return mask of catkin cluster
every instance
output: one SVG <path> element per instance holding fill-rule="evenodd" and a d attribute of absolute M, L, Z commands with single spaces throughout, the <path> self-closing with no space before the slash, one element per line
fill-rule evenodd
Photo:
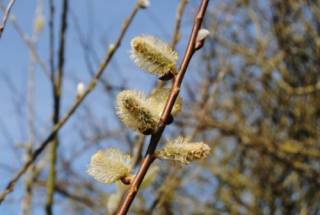
<path fill-rule="evenodd" d="M 117 97 L 117 113 L 122 122 L 129 128 L 146 135 L 151 134 L 155 132 L 163 110 L 170 93 L 170 90 L 165 88 L 159 88 L 154 90 L 148 98 L 141 92 L 130 90 L 121 91 Z M 167 78 L 176 75 L 176 63 L 178 56 L 176 52 L 166 43 L 152 36 L 139 36 L 132 39 L 131 44 L 131 57 L 136 64 L 142 69 L 161 78 L 165 77 Z M 171 114 L 174 115 L 181 111 L 182 103 L 182 99 L 178 97 Z"/>
<path fill-rule="evenodd" d="M 132 39 L 131 44 L 132 49 L 131 52 L 131 57 L 138 66 L 145 71 L 155 75 L 159 77 L 163 77 L 170 74 L 175 75 L 177 71 L 176 68 L 176 62 L 178 58 L 178 54 L 167 44 L 159 39 L 152 36 L 139 36 Z"/>
<path fill-rule="evenodd" d="M 208 145 L 202 142 L 190 142 L 188 138 L 179 137 L 174 140 L 167 143 L 164 148 L 157 152 L 157 156 L 162 159 L 167 159 L 171 160 L 178 161 L 184 164 L 187 164 L 192 161 L 206 158 L 209 154 L 211 149 Z"/>
<path fill-rule="evenodd" d="M 170 90 L 165 88 L 161 88 L 153 91 L 149 97 L 146 97 L 142 92 L 131 90 L 126 90 L 119 93 L 117 97 L 117 113 L 119 117 L 122 121 L 127 127 L 132 129 L 145 135 L 150 134 L 155 132 L 162 113 L 164 107 L 170 92 Z M 176 115 L 180 110 L 181 112 L 182 100 L 179 96 L 174 106 L 172 111 L 172 115 Z"/>
<path fill-rule="evenodd" d="M 92 156 L 87 172 L 88 174 L 92 176 L 98 181 L 104 183 L 113 183 L 118 180 L 125 177 L 129 176 L 130 171 L 131 167 L 131 159 L 130 155 L 122 153 L 120 150 L 113 148 L 108 149 L 99 151 Z"/>
<path fill-rule="evenodd" d="M 124 124 L 128 127 L 140 132 L 144 134 L 149 134 L 153 132 L 157 126 L 158 120 L 157 114 L 152 110 L 148 101 L 143 93 L 137 91 L 129 90 L 125 90 L 120 93 L 117 97 L 117 113 L 120 118 Z"/>
<path fill-rule="evenodd" d="M 117 97 L 116 105 L 117 114 L 122 122 L 129 128 L 137 132 L 147 135 L 155 133 L 158 128 L 158 124 L 170 94 L 170 89 L 164 88 L 155 88 L 148 97 L 144 93 L 134 90 L 125 90 L 119 93 Z M 176 63 L 178 57 L 177 53 L 173 50 L 164 42 L 152 36 L 139 36 L 132 39 L 131 44 L 131 57 L 136 64 L 143 70 L 155 75 L 162 80 L 170 79 L 177 74 Z M 102 150 L 93 155 L 87 172 L 97 180 L 104 183 L 111 183 L 120 180 L 125 184 L 126 179 L 130 178 L 131 166 L 131 157 L 116 149 L 112 149 Z M 174 140 L 169 142 L 160 150 L 155 153 L 157 158 L 178 161 L 184 164 L 187 164 L 192 161 L 202 159 L 208 156 L 210 152 L 210 148 L 207 144 L 200 142 L 195 143 L 190 142 L 188 138 L 179 137 Z M 182 107 L 182 99 L 178 96 L 171 112 L 171 118 L 180 112 Z M 156 169 L 146 177 L 146 184 L 150 183 L 149 181 L 155 177 Z"/>

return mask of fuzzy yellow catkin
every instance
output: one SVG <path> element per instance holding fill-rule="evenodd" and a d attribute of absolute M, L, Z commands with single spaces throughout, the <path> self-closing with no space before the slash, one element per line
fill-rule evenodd
<path fill-rule="evenodd" d="M 159 119 L 157 115 L 153 110 L 143 93 L 138 91 L 130 90 L 126 90 L 119 93 L 117 97 L 117 113 L 122 122 L 128 127 L 136 131 L 140 132 L 144 134 L 150 134 L 156 130 Z"/>
<path fill-rule="evenodd" d="M 167 44 L 159 39 L 152 36 L 138 36 L 133 38 L 131 42 L 131 57 L 138 66 L 145 71 L 158 76 L 158 77 L 162 77 L 169 74 L 176 74 L 177 70 L 176 69 L 176 62 L 178 58 L 178 54 Z"/>
<path fill-rule="evenodd" d="M 211 148 L 206 144 L 202 142 L 189 142 L 188 138 L 179 137 L 172 141 L 170 141 L 165 145 L 166 146 L 156 153 L 158 158 L 163 159 L 167 159 L 171 160 L 178 161 L 184 164 L 187 164 L 192 161 L 206 158 L 209 154 L 211 150 Z"/>
<path fill-rule="evenodd" d="M 160 117 L 168 98 L 170 94 L 170 89 L 166 88 L 158 88 L 154 90 L 148 98 L 148 102 L 149 102 L 153 110 L 157 112 L 159 117 Z M 182 105 L 182 98 L 179 96 L 178 96 L 173 107 L 172 112 L 171 110 L 172 115 L 175 115 L 181 111 Z"/>
<path fill-rule="evenodd" d="M 98 181 L 104 183 L 113 183 L 116 181 L 129 175 L 131 170 L 131 159 L 130 155 L 126 154 L 115 148 L 110 148 L 105 150 L 100 150 L 94 154 L 91 158 L 91 160 L 87 170 L 87 173 Z"/>

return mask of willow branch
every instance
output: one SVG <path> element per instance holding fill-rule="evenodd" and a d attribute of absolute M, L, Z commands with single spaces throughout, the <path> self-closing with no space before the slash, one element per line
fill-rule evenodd
<path fill-rule="evenodd" d="M 201 97 L 199 105 L 199 110 L 195 110 L 198 112 L 200 109 L 204 113 L 210 109 L 209 105 L 210 99 L 214 98 L 216 92 L 224 77 L 228 70 L 228 66 L 224 65 L 215 77 L 209 76 L 204 78 L 203 88 L 202 93 L 200 90 L 200 97 Z M 177 172 L 176 167 L 170 166 L 161 187 L 159 187 L 156 197 L 150 207 L 147 213 L 152 214 L 154 210 L 158 207 L 160 207 L 163 203 L 162 199 L 166 199 L 166 193 L 164 192 L 169 189 L 163 189 L 171 186 L 172 182 L 177 180 L 176 177 Z M 197 124 L 191 133 L 190 139 L 194 139 L 194 136 L 200 132 L 202 128 L 202 120 L 197 120 Z M 211 62 L 207 62 L 207 71 L 212 71 L 210 63 Z M 180 184 L 175 183 L 176 188 Z"/>
<path fill-rule="evenodd" d="M 0 26 L 0 39 L 2 35 L 8 19 L 10 14 L 10 12 L 15 2 L 15 0 L 10 0 L 6 9 L 4 12 L 3 18 L 1 23 Z"/>
<path fill-rule="evenodd" d="M 30 63 L 28 71 L 27 90 L 27 107 L 28 111 L 27 113 L 28 131 L 29 135 L 28 140 L 26 146 L 26 154 L 27 160 L 32 154 L 33 144 L 36 138 L 36 134 L 34 122 L 35 116 L 34 104 L 35 104 L 34 100 L 35 86 L 35 67 L 36 63 L 31 53 L 29 52 Z M 30 174 L 26 177 L 24 185 L 24 194 L 21 205 L 21 215 L 31 215 L 32 200 L 33 196 L 34 182 L 39 174 L 38 168 L 34 165 L 31 166 Z M 31 38 L 34 38 L 33 42 L 37 43 L 37 31 L 33 31 Z M 39 5 L 36 7 L 39 7 L 40 3 Z"/>
<path fill-rule="evenodd" d="M 55 11 L 54 0 L 49 0 L 49 56 L 50 70 L 51 80 L 54 80 L 54 74 L 55 68 L 54 61 L 55 63 L 54 50 L 54 19 Z"/>
<path fill-rule="evenodd" d="M 88 95 L 92 92 L 107 66 L 110 62 L 115 53 L 119 48 L 124 37 L 129 27 L 137 13 L 140 8 L 139 4 L 136 3 L 131 13 L 124 22 L 121 29 L 120 34 L 114 44 L 114 49 L 108 49 L 106 54 L 98 68 L 94 76 L 90 82 L 82 95 L 78 97 L 74 103 L 53 128 L 50 134 L 42 141 L 37 149 L 33 152 L 31 157 L 20 169 L 8 183 L 3 191 L 0 195 L 0 205 L 4 201 L 8 194 L 12 192 L 17 182 L 21 177 L 35 161 L 51 141 L 54 136 L 69 119 L 74 113 Z"/>
<path fill-rule="evenodd" d="M 186 6 L 188 2 L 188 0 L 180 0 L 179 4 L 177 8 L 176 15 L 176 21 L 175 21 L 173 37 L 172 36 L 171 44 L 170 44 L 173 49 L 175 49 L 175 47 L 180 39 L 181 35 L 180 31 L 181 27 L 182 17 L 185 11 Z"/>
<path fill-rule="evenodd" d="M 156 133 L 152 135 L 146 154 L 138 171 L 138 172 L 129 188 L 125 198 L 117 214 L 120 215 L 126 215 L 134 199 L 145 176 L 148 170 L 152 163 L 155 159 L 154 153 L 164 130 L 169 119 L 171 111 L 178 96 L 183 79 L 186 72 L 191 59 L 193 55 L 197 50 L 197 35 L 202 23 L 204 15 L 208 5 L 209 0 L 202 0 L 197 14 L 195 18 L 193 27 L 183 59 L 178 71 L 179 71 L 176 77 L 174 77 L 172 86 L 170 94 L 163 111 L 161 115 L 159 125 Z"/>
<path fill-rule="evenodd" d="M 39 64 L 47 78 L 50 79 L 49 71 L 46 65 L 38 53 L 36 48 L 34 44 L 34 41 L 25 34 L 22 29 L 17 22 L 16 19 L 11 19 L 13 26 L 18 34 L 29 50 L 33 57 L 36 63 Z M 1 1 L 0 2 L 0 9 L 5 12 L 5 8 Z"/>
<path fill-rule="evenodd" d="M 52 82 L 53 98 L 53 111 L 54 109 L 53 118 L 53 125 L 59 122 L 61 105 L 62 82 L 64 75 L 65 49 L 65 39 L 67 27 L 68 5 L 68 0 L 64 0 L 63 5 L 61 17 L 60 34 L 59 41 L 58 62 L 57 77 L 54 76 L 54 71 L 51 71 L 52 77 L 51 84 Z M 57 131 L 52 139 L 50 154 L 50 165 L 49 174 L 47 182 L 47 200 L 45 208 L 46 210 L 46 214 L 51 215 L 52 213 L 52 209 L 54 202 L 54 196 L 56 180 L 56 171 L 57 155 L 57 151 L 59 143 L 59 138 Z M 54 67 L 51 65 L 51 69 Z M 51 39 L 51 35 L 49 33 L 50 37 Z"/>
<path fill-rule="evenodd" d="M 80 195 L 79 193 L 75 193 L 73 192 L 69 189 L 67 189 L 68 185 L 69 187 L 70 185 L 62 183 L 57 182 L 55 185 L 55 192 L 58 194 L 62 195 L 63 197 L 79 203 L 83 204 L 88 207 L 93 208 L 95 204 L 91 199 L 85 196 Z M 33 182 L 42 187 L 45 187 L 46 185 L 46 181 L 40 180 L 39 181 L 38 179 Z"/>
<path fill-rule="evenodd" d="M 187 0 L 180 0 L 176 11 L 176 16 L 171 43 L 170 45 L 172 49 L 175 49 L 176 46 L 179 41 L 181 33 L 180 35 L 180 33 L 182 17 L 185 11 L 186 6 L 188 2 Z M 134 167 L 138 166 L 139 162 L 141 161 L 142 155 L 142 150 L 145 138 L 146 137 L 142 136 L 140 137 L 143 138 L 143 142 L 139 142 L 138 149 L 138 153 L 135 153 L 133 159 Z M 164 85 L 166 83 L 160 80 L 157 80 L 156 83 L 156 88 L 162 88 Z M 122 192 L 122 196 L 118 202 L 116 208 L 119 208 L 120 205 L 125 196 L 125 192 Z M 115 215 L 116 211 L 112 214 Z"/>

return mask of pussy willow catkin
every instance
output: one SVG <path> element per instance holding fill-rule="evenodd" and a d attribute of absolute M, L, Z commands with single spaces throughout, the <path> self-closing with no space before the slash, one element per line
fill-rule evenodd
<path fill-rule="evenodd" d="M 139 36 L 132 39 L 131 44 L 131 57 L 138 66 L 145 71 L 155 75 L 159 77 L 162 77 L 169 74 L 176 74 L 177 70 L 176 69 L 176 62 L 178 58 L 178 54 L 167 44 L 159 39 L 152 36 Z"/>

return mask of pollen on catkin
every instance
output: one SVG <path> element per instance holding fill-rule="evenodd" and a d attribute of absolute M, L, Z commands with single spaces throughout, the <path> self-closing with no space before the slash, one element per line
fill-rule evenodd
<path fill-rule="evenodd" d="M 184 164 L 187 164 L 192 161 L 196 160 L 200 160 L 206 158 L 209 154 L 211 150 L 211 148 L 206 144 L 202 142 L 189 142 L 188 138 L 179 137 L 172 141 L 169 141 L 165 146 L 165 147 L 156 153 L 158 158 L 163 159 L 167 159 L 171 160 L 178 161 Z"/>
<path fill-rule="evenodd" d="M 145 71 L 155 75 L 161 77 L 171 74 L 176 74 L 177 70 L 176 69 L 176 62 L 178 58 L 178 54 L 167 44 L 159 39 L 152 36 L 138 36 L 133 38 L 131 42 L 131 57 L 138 66 Z"/>
<path fill-rule="evenodd" d="M 100 150 L 94 154 L 91 158 L 91 160 L 87 170 L 87 173 L 100 182 L 105 183 L 113 183 L 116 181 L 129 175 L 131 170 L 131 159 L 130 155 L 126 154 L 115 148 L 110 148 L 105 150 Z"/>
<path fill-rule="evenodd" d="M 155 110 L 158 114 L 160 118 L 160 116 L 163 110 L 167 100 L 170 94 L 170 89 L 166 88 L 158 88 L 154 90 L 153 90 L 151 94 L 148 98 L 148 100 L 153 110 Z M 172 115 L 175 115 L 181 111 L 182 105 L 182 98 L 179 96 L 178 96 L 173 107 L 172 112 L 171 110 Z"/>
<path fill-rule="evenodd" d="M 117 97 L 117 113 L 122 122 L 128 127 L 134 130 L 144 134 L 150 134 L 156 130 L 159 119 L 160 119 L 156 112 L 154 111 L 144 95 L 140 92 L 131 90 L 126 90 L 119 93 Z"/>

